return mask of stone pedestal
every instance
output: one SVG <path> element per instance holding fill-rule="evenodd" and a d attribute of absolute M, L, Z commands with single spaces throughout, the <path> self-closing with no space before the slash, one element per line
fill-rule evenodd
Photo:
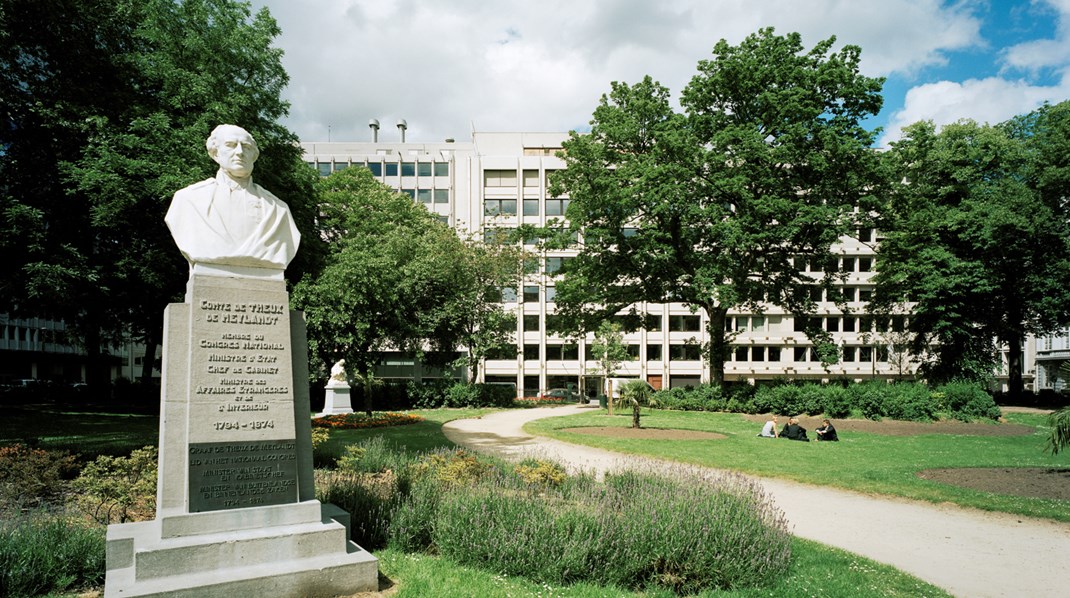
<path fill-rule="evenodd" d="M 192 274 L 185 304 L 171 304 L 165 313 L 164 352 L 157 513 L 154 521 L 108 526 L 105 596 L 233 597 L 236 591 L 265 596 L 334 596 L 378 589 L 377 559 L 349 540 L 349 514 L 315 500 L 312 469 L 307 367 L 307 346 L 302 315 L 289 310 L 284 280 L 278 279 L 235 278 Z"/>
<path fill-rule="evenodd" d="M 351 388 L 348 384 L 331 381 L 325 386 L 325 401 L 323 411 L 318 416 L 338 414 L 344 414 L 353 413 L 350 392 Z"/>

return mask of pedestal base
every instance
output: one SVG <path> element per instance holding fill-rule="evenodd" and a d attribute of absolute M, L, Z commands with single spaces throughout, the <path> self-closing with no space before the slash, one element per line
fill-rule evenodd
<path fill-rule="evenodd" d="M 109 526 L 107 536 L 107 564 L 105 597 L 154 596 L 193 598 L 232 598 L 236 595 L 326 597 L 378 590 L 378 566 L 376 558 L 349 540 L 349 515 L 333 505 L 325 505 L 314 500 L 294 504 L 162 517 L 152 521 Z"/>
<path fill-rule="evenodd" d="M 350 396 L 350 387 L 347 385 L 339 385 L 333 386 L 328 384 L 325 389 L 325 402 L 323 412 L 316 416 L 353 413 Z"/>

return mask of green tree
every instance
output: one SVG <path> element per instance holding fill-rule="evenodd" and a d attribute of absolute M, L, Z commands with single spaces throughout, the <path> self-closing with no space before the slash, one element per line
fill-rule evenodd
<path fill-rule="evenodd" d="M 307 277 L 294 287 L 294 305 L 305 311 L 311 356 L 321 365 L 344 358 L 362 380 L 371 381 L 373 370 L 387 352 L 398 351 L 410 353 L 440 366 L 458 343 L 456 312 L 451 308 L 459 303 L 457 263 L 464 258 L 465 245 L 451 230 L 408 196 L 394 191 L 375 180 L 366 168 L 349 168 L 318 181 L 320 235 L 331 244 L 324 268 L 315 276 Z M 371 393 L 365 392 L 365 411 L 371 413 Z"/>
<path fill-rule="evenodd" d="M 608 411 L 612 416 L 614 399 L 614 392 L 612 379 L 622 362 L 629 359 L 627 347 L 623 343 L 622 325 L 605 319 L 599 325 L 595 333 L 595 337 L 591 345 L 591 354 L 596 366 L 596 372 L 603 376 L 606 385 L 604 391 L 607 396 Z"/>
<path fill-rule="evenodd" d="M 14 311 L 62 319 L 93 358 L 104 344 L 132 338 L 144 342 L 151 352 L 142 375 L 150 375 L 165 304 L 181 297 L 187 269 L 162 220 L 173 191 L 212 174 L 216 167 L 205 154 L 204 141 L 214 126 L 225 122 L 242 125 L 256 137 L 262 150 L 255 178 L 289 203 L 301 230 L 309 231 L 313 214 L 304 201 L 310 194 L 313 174 L 302 162 L 295 136 L 277 123 L 289 107 L 279 96 L 287 81 L 279 50 L 270 45 L 280 31 L 266 9 L 251 16 L 248 4 L 229 0 L 163 0 L 100 2 L 77 0 L 11 1 L 1 10 L 0 93 L 4 106 L 0 163 L 1 252 L 11 274 L 4 277 L 3 296 Z M 307 234 L 290 278 L 311 267 L 320 253 L 316 236 Z"/>
<path fill-rule="evenodd" d="M 1060 203 L 1038 192 L 1033 128 L 1037 122 L 1020 119 L 996 127 L 964 121 L 944 126 L 938 133 L 931 121 L 910 125 L 886 157 L 897 180 L 881 213 L 886 237 L 880 245 L 875 310 L 906 300 L 914 303 L 909 322 L 916 354 L 929 356 L 922 371 L 931 381 L 942 382 L 957 378 L 988 380 L 999 363 L 999 346 L 1007 346 L 1010 393 L 1022 393 L 1022 349 L 1027 335 L 1048 333 L 1068 321 L 1070 290 L 1064 283 L 1070 276 L 1070 227 Z"/>
<path fill-rule="evenodd" d="M 470 383 L 478 381 L 479 367 L 488 356 L 499 351 L 515 350 L 516 313 L 503 309 L 503 292 L 515 291 L 520 275 L 523 256 L 521 251 L 513 244 L 468 242 L 457 256 L 450 262 L 454 291 L 449 301 L 442 304 L 445 318 L 451 322 L 456 334 L 456 343 L 466 351 L 459 361 L 468 370 Z"/>
<path fill-rule="evenodd" d="M 673 112 L 668 90 L 648 77 L 633 86 L 616 82 L 595 109 L 590 134 L 571 134 L 562 154 L 567 166 L 555 179 L 554 193 L 568 193 L 571 200 L 567 215 L 573 229 L 582 231 L 582 252 L 569 265 L 558 288 L 558 310 L 573 329 L 585 330 L 629 304 L 681 302 L 706 313 L 709 342 L 704 347 L 713 384 L 722 385 L 732 335 L 725 332 L 728 309 L 743 309 L 761 314 L 766 301 L 802 315 L 815 309 L 808 290 L 815 284 L 832 285 L 834 271 L 817 280 L 799 272 L 799 259 L 825 264 L 832 244 L 856 229 L 855 207 L 865 216 L 870 195 L 880 184 L 878 160 L 870 148 L 876 133 L 865 130 L 859 122 L 880 109 L 882 81 L 859 74 L 860 49 L 851 45 L 834 52 L 831 38 L 806 51 L 798 34 L 778 36 L 766 28 L 736 46 L 720 41 L 681 95 L 682 113 Z M 826 362 L 837 359 L 827 334 L 815 325 L 807 333 L 818 342 Z"/>

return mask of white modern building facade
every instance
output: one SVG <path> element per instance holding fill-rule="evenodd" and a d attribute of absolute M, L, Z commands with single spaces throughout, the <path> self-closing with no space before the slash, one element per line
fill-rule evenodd
<path fill-rule="evenodd" d="M 564 133 L 531 133 L 475 132 L 469 142 L 412 143 L 398 142 L 303 142 L 304 158 L 324 176 L 343 168 L 366 167 L 383 183 L 413 197 L 464 237 L 494 235 L 496 230 L 524 225 L 542 226 L 563 219 L 569 200 L 548 192 L 548 176 L 566 165 L 555 155 L 568 135 Z M 847 276 L 838 289 L 847 298 L 846 311 L 825 295 L 813 296 L 818 303 L 817 319 L 841 347 L 841 362 L 827 368 L 817 359 L 813 347 L 792 315 L 771 305 L 763 314 L 730 313 L 728 325 L 737 332 L 732 357 L 725 365 L 725 380 L 751 383 L 784 378 L 820 380 L 910 379 L 917 368 L 900 348 L 907 314 L 893 319 L 887 330 L 876 332 L 864 309 L 873 292 L 875 230 L 860 230 L 854 237 L 843 237 L 833 251 L 839 255 L 837 265 Z M 515 384 L 519 394 L 531 396 L 542 390 L 574 385 L 591 393 L 600 386 L 590 354 L 591 336 L 577 342 L 547 333 L 547 322 L 555 313 L 556 272 L 576 251 L 542 251 L 535 245 L 529 246 L 539 260 L 538 272 L 525 278 L 518 288 L 502 294 L 507 308 L 517 311 L 516 358 L 486 360 L 483 370 L 486 382 Z M 621 366 L 616 376 L 646 379 L 655 389 L 708 383 L 708 365 L 702 359 L 700 346 L 707 341 L 705 316 L 677 303 L 636 305 L 639 311 L 652 315 L 656 325 L 624 335 L 632 359 Z M 379 373 L 386 378 L 420 376 L 420 366 L 402 358 L 388 360 Z"/>

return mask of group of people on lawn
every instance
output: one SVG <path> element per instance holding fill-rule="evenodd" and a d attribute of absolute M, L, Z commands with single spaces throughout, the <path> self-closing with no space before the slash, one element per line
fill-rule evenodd
<path fill-rule="evenodd" d="M 783 429 L 778 432 L 777 427 L 778 418 L 774 414 L 771 419 L 765 423 L 762 429 L 758 436 L 772 438 L 786 438 L 801 441 L 810 441 L 807 436 L 806 429 L 800 426 L 798 418 L 794 417 L 789 418 L 788 423 L 784 425 Z M 823 425 L 815 430 L 818 441 L 839 441 L 835 428 L 827 418 L 822 420 Z"/>

